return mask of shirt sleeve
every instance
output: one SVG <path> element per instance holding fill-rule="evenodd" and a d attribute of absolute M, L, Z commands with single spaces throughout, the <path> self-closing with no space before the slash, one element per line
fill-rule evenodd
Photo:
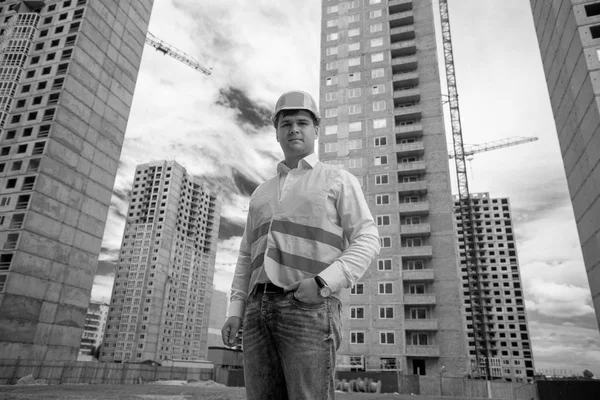
<path fill-rule="evenodd" d="M 339 193 L 336 203 L 337 212 L 344 235 L 349 244 L 340 257 L 319 274 L 333 291 L 349 287 L 360 279 L 380 250 L 380 244 L 378 231 L 364 195 L 357 178 L 348 172 L 342 169 L 339 184 Z"/>
<path fill-rule="evenodd" d="M 251 260 L 250 245 L 248 239 L 250 224 L 250 215 L 248 214 L 246 225 L 240 246 L 240 248 L 231 288 L 231 292 L 229 312 L 229 318 L 234 316 L 243 318 L 245 310 L 249 284 L 251 276 Z"/>

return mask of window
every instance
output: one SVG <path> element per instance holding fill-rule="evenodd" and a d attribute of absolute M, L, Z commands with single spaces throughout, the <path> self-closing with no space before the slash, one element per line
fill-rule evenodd
<path fill-rule="evenodd" d="M 371 61 L 372 63 L 376 62 L 380 62 L 383 61 L 384 57 L 384 55 L 381 51 L 380 53 L 375 53 L 371 54 Z"/>
<path fill-rule="evenodd" d="M 590 32 L 592 39 L 596 39 L 600 37 L 600 25 L 590 26 Z"/>
<path fill-rule="evenodd" d="M 413 284 L 409 285 L 409 294 L 425 294 L 425 285 L 423 284 Z"/>
<path fill-rule="evenodd" d="M 381 3 L 381 0 L 369 0 L 369 4 L 377 4 Z"/>
<path fill-rule="evenodd" d="M 365 317 L 365 308 L 362 306 L 354 306 L 350 307 L 350 318 L 353 319 L 364 319 Z"/>
<path fill-rule="evenodd" d="M 379 118 L 381 119 L 377 119 L 373 120 L 373 128 L 376 129 L 386 128 L 387 124 L 387 120 L 384 118 Z"/>
<path fill-rule="evenodd" d="M 373 102 L 372 107 L 373 107 L 373 111 L 381 111 L 386 109 L 386 102 L 385 100 L 381 100 L 379 101 Z"/>
<path fill-rule="evenodd" d="M 359 104 L 352 104 L 354 105 L 349 105 L 349 115 L 351 115 L 358 114 L 362 112 L 362 106 Z"/>
<path fill-rule="evenodd" d="M 376 196 L 376 205 L 388 205 L 390 202 L 390 198 L 389 194 L 379 194 L 377 195 Z"/>
<path fill-rule="evenodd" d="M 598 2 L 584 6 L 585 12 L 587 17 L 591 17 L 593 16 L 600 15 L 600 3 Z"/>
<path fill-rule="evenodd" d="M 328 6 L 326 10 L 327 14 L 329 14 L 333 13 L 338 12 L 338 5 L 333 5 L 335 6 Z"/>
<path fill-rule="evenodd" d="M 356 42 L 354 43 L 349 43 L 348 46 L 348 50 L 349 52 L 354 51 L 356 51 L 360 49 L 360 42 Z"/>
<path fill-rule="evenodd" d="M 415 237 L 411 238 L 407 238 L 405 243 L 405 247 L 418 247 L 422 246 L 422 238 L 418 237 Z"/>
<path fill-rule="evenodd" d="M 389 176 L 390 175 L 386 174 L 375 175 L 375 181 L 376 185 L 381 185 L 388 184 L 389 182 Z"/>
<path fill-rule="evenodd" d="M 379 156 L 375 156 L 374 161 L 374 165 L 376 166 L 383 165 L 387 165 L 388 163 L 388 159 L 387 155 L 383 155 Z"/>
<path fill-rule="evenodd" d="M 353 57 L 355 58 L 350 58 L 348 61 L 348 65 L 349 67 L 356 66 L 360 65 L 361 61 L 360 57 Z"/>
<path fill-rule="evenodd" d="M 362 148 L 362 140 L 360 139 L 352 139 L 348 141 L 348 149 L 350 150 L 354 150 Z M 362 165 L 362 160 L 361 163 Z"/>
<path fill-rule="evenodd" d="M 383 68 L 379 68 L 371 71 L 371 77 L 373 78 L 377 78 L 382 77 L 386 74 L 385 73 Z"/>
<path fill-rule="evenodd" d="M 334 33 L 330 33 L 326 35 L 327 41 L 339 40 L 339 33 L 337 32 L 332 32 Z"/>
<path fill-rule="evenodd" d="M 408 319 L 427 319 L 427 312 L 425 308 L 411 308 L 409 314 L 410 318 Z"/>
<path fill-rule="evenodd" d="M 392 259 L 379 259 L 381 260 L 377 260 L 378 270 L 381 271 L 391 271 L 392 269 Z"/>
<path fill-rule="evenodd" d="M 327 20 L 327 24 L 326 22 L 327 27 L 334 27 L 338 26 L 338 19 L 330 19 L 332 20 Z"/>
<path fill-rule="evenodd" d="M 373 33 L 382 31 L 383 27 L 383 24 L 381 23 L 378 23 L 370 25 L 369 30 L 370 28 L 370 33 Z"/>
<path fill-rule="evenodd" d="M 383 136 L 382 137 L 378 137 L 374 138 L 374 146 L 377 147 L 386 146 L 387 144 L 387 137 Z"/>
<path fill-rule="evenodd" d="M 391 237 L 380 237 L 380 246 L 383 248 L 391 248 Z"/>
<path fill-rule="evenodd" d="M 429 344 L 428 336 L 427 334 L 419 333 L 414 333 L 409 336 L 407 345 L 421 346 L 425 346 Z"/>
<path fill-rule="evenodd" d="M 338 148 L 338 143 L 336 142 L 327 142 L 325 143 L 324 144 L 324 150 L 326 153 L 331 152 L 337 152 Z"/>
<path fill-rule="evenodd" d="M 390 225 L 390 216 L 388 215 L 378 215 L 376 218 L 376 224 L 379 226 L 385 226 Z"/>
<path fill-rule="evenodd" d="M 336 125 L 325 126 L 325 135 L 337 134 L 338 126 Z"/>
<path fill-rule="evenodd" d="M 337 117 L 338 113 L 338 112 L 337 108 L 330 108 L 325 110 L 326 111 L 325 114 L 326 118 L 330 118 Z"/>
<path fill-rule="evenodd" d="M 351 287 L 351 293 L 349 294 L 356 295 L 360 295 L 364 294 L 364 284 L 362 283 L 357 283 Z"/>
<path fill-rule="evenodd" d="M 336 76 L 332 76 L 334 77 L 330 77 L 326 78 L 326 86 L 328 86 L 337 85 L 338 81 L 338 77 Z"/>
<path fill-rule="evenodd" d="M 394 310 L 393 306 L 380 306 L 379 309 L 379 318 L 382 319 L 393 319 L 394 317 Z"/>
<path fill-rule="evenodd" d="M 352 14 L 348 16 L 348 23 L 358 22 L 360 19 L 360 15 L 358 14 Z"/>
<path fill-rule="evenodd" d="M 349 125 L 349 132 L 354 132 L 361 131 L 362 129 L 362 122 L 360 121 L 356 121 L 358 122 L 351 122 Z"/>
<path fill-rule="evenodd" d="M 352 37 L 360 35 L 360 28 L 353 28 L 355 29 L 350 29 L 348 32 L 348 37 Z"/>
<path fill-rule="evenodd" d="M 326 65 L 326 70 L 334 70 L 338 68 L 338 62 L 336 59 L 335 61 L 327 62 Z"/>
<path fill-rule="evenodd" d="M 395 333 L 393 332 L 380 332 L 380 344 L 395 344 Z"/>
<path fill-rule="evenodd" d="M 382 10 L 380 9 L 376 9 L 378 10 L 374 10 L 370 11 L 370 15 L 369 13 L 371 19 L 377 18 L 382 16 Z"/>
<path fill-rule="evenodd" d="M 381 294 L 393 294 L 393 283 L 391 282 L 380 282 L 378 285 L 378 289 L 379 289 L 378 293 Z"/>
<path fill-rule="evenodd" d="M 378 47 L 383 45 L 383 38 L 379 37 L 381 38 L 377 38 L 371 39 L 370 43 L 371 47 Z"/>
<path fill-rule="evenodd" d="M 360 72 L 357 72 L 349 74 L 349 82 L 353 82 L 358 81 L 361 79 L 361 74 Z"/>
<path fill-rule="evenodd" d="M 362 158 L 350 158 L 348 161 L 348 168 L 362 168 Z"/>
<path fill-rule="evenodd" d="M 337 46 L 334 46 L 326 48 L 326 54 L 327 56 L 331 55 L 335 55 L 338 54 L 338 48 Z"/>
<path fill-rule="evenodd" d="M 361 88 L 353 88 L 348 90 L 348 96 L 349 98 L 353 98 L 360 97 L 362 93 Z"/>
<path fill-rule="evenodd" d="M 44 90 L 46 88 L 47 84 L 47 82 L 45 81 L 41 81 L 43 82 L 39 82 L 37 86 L 37 90 Z"/>
<path fill-rule="evenodd" d="M 331 93 L 326 93 L 326 101 L 332 101 L 337 100 L 338 96 L 338 93 L 336 92 L 329 92 Z"/>
<path fill-rule="evenodd" d="M 364 344 L 364 332 L 358 332 L 352 331 L 350 334 L 350 342 L 353 344 Z"/>

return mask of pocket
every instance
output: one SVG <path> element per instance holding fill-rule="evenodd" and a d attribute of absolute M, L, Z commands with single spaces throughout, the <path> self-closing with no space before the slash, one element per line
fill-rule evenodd
<path fill-rule="evenodd" d="M 307 310 L 315 310 L 323 308 L 327 306 L 327 301 L 325 300 L 319 303 L 307 303 L 300 300 L 295 296 L 295 291 L 292 291 L 288 293 L 288 298 L 292 304 L 293 304 L 299 308 Z"/>

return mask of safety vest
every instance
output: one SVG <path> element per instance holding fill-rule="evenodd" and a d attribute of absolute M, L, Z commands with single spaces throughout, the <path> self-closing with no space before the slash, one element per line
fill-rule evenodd
<path fill-rule="evenodd" d="M 252 270 L 251 283 L 255 281 L 263 266 L 267 276 L 274 284 L 283 287 L 296 281 L 315 276 L 326 268 L 341 255 L 347 244 L 343 236 L 343 229 L 329 220 L 327 213 L 327 206 L 329 191 L 340 174 L 340 168 L 319 162 L 299 179 L 279 202 L 277 198 L 279 183 L 277 177 L 266 182 L 258 188 L 250 204 L 250 212 L 252 216 L 251 251 L 251 266 Z"/>

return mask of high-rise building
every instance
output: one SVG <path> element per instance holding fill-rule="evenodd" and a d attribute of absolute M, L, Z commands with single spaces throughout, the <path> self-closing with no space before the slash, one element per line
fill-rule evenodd
<path fill-rule="evenodd" d="M 505 198 L 490 198 L 489 193 L 471 194 L 471 204 L 474 218 L 479 275 L 482 286 L 484 313 L 490 369 L 490 375 L 494 378 L 504 378 L 512 381 L 521 380 L 532 380 L 534 375 L 534 366 L 531 342 L 528 326 L 524 297 L 509 199 Z M 474 334 L 471 311 L 471 300 L 469 294 L 469 280 L 466 262 L 466 252 L 473 249 L 474 241 L 465 237 L 460 221 L 459 198 L 455 195 L 456 219 L 456 228 L 458 233 L 463 289 L 465 324 L 470 358 L 471 372 L 485 376 L 485 365 L 482 361 L 478 367 L 476 360 L 476 342 L 478 335 Z M 482 335 L 478 346 L 484 346 Z"/>
<path fill-rule="evenodd" d="M 345 165 L 361 182 L 372 213 L 379 227 L 382 249 L 374 263 L 344 299 L 346 312 L 343 321 L 345 339 L 338 353 L 340 368 L 399 369 L 409 374 L 438 374 L 442 371 L 460 375 L 466 371 L 467 361 L 466 341 L 462 320 L 462 304 L 449 170 L 432 4 L 432 0 L 360 0 L 346 1 L 323 1 L 322 15 L 320 105 L 323 119 L 319 137 L 319 154 L 323 162 Z"/>
<path fill-rule="evenodd" d="M 108 304 L 94 301 L 91 301 L 89 305 L 85 319 L 85 323 L 80 346 L 78 361 L 91 361 L 94 355 L 93 353 L 97 351 L 102 342 L 109 306 Z"/>
<path fill-rule="evenodd" d="M 227 318 L 228 300 L 228 294 L 213 288 L 213 292 L 211 302 L 208 333 L 208 347 L 215 346 L 223 346 L 221 331 L 221 329 Z"/>
<path fill-rule="evenodd" d="M 200 360 L 206 358 L 210 307 L 220 215 L 220 204 L 215 193 L 204 186 L 202 180 L 188 174 L 182 166 L 174 161 L 157 161 L 136 166 L 130 201 L 111 300 L 101 357 L 102 361 L 127 362 L 178 360 Z"/>
<path fill-rule="evenodd" d="M 597 320 L 600 329 L 600 229 L 600 124 L 600 79 L 600 1 L 571 0 L 546 1 L 542 0 L 530 0 L 544 70 L 554 117 L 569 190 Z"/>
<path fill-rule="evenodd" d="M 76 360 L 78 352 L 116 173 L 149 21 L 153 0 L 3 0 L 0 6 L 0 359 Z"/>

